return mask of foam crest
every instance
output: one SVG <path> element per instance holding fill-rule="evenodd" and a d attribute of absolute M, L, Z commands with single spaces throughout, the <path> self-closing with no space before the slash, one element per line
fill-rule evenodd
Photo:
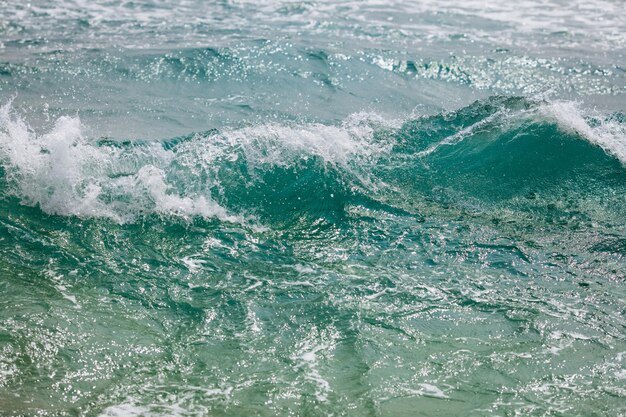
<path fill-rule="evenodd" d="M 110 145 L 100 146 L 87 140 L 78 117 L 60 117 L 49 132 L 41 135 L 32 132 L 20 117 L 11 114 L 10 103 L 0 109 L 0 157 L 13 193 L 27 205 L 38 206 L 46 213 L 84 217 L 106 217 L 122 223 L 135 220 L 139 214 L 154 213 L 186 217 L 193 216 L 213 217 L 226 221 L 241 221 L 240 217 L 230 215 L 207 195 L 181 196 L 167 180 L 166 170 L 175 158 L 174 152 L 165 150 L 159 143 L 127 147 Z"/>
<path fill-rule="evenodd" d="M 310 178 L 298 185 L 299 192 L 324 180 L 374 198 L 383 190 L 395 189 L 395 179 L 375 168 L 383 163 L 402 178 L 414 171 L 411 159 L 436 159 L 443 145 L 456 146 L 469 140 L 498 141 L 505 131 L 521 128 L 528 121 L 560 127 L 565 133 L 588 141 L 626 164 L 626 139 L 624 123 L 618 118 L 587 117 L 575 102 L 545 103 L 513 98 L 505 100 L 495 99 L 459 110 L 451 115 L 440 115 L 430 119 L 417 119 L 417 130 L 407 137 L 397 121 L 388 121 L 366 113 L 352 115 L 339 125 L 273 123 L 193 135 L 164 141 L 141 142 L 93 141 L 85 138 L 79 117 L 60 117 L 50 131 L 44 134 L 34 133 L 19 116 L 12 113 L 9 103 L 0 109 L 0 156 L 10 191 L 27 205 L 38 206 L 46 213 L 84 217 L 106 217 L 121 223 L 131 222 L 144 215 L 155 214 L 188 218 L 197 216 L 241 223 L 252 213 L 234 213 L 229 208 L 241 194 L 246 196 L 251 187 L 265 199 L 236 210 L 249 210 L 255 214 L 266 199 L 282 198 L 281 191 L 289 182 Z M 452 130 L 445 123 L 449 117 L 455 119 Z M 277 184 L 265 184 L 277 178 L 268 172 L 281 176 Z M 400 150 L 403 145 L 414 151 L 407 155 Z M 423 143 L 420 134 L 434 140 Z M 399 193 L 411 192 L 400 187 Z"/>
<path fill-rule="evenodd" d="M 595 115 L 586 116 L 584 112 L 576 102 L 568 102 L 560 101 L 544 105 L 541 109 L 541 113 L 549 119 L 554 120 L 561 128 L 570 133 L 581 136 L 593 144 L 599 146 L 607 153 L 616 157 L 624 165 L 626 165 L 626 125 L 612 118 L 607 118 Z"/>
<path fill-rule="evenodd" d="M 622 164 L 626 165 L 626 125 L 616 117 L 607 117 L 581 108 L 577 102 L 565 101 L 547 102 L 540 95 L 531 100 L 524 99 L 511 106 L 506 104 L 498 103 L 499 108 L 491 114 L 487 113 L 482 117 L 452 134 L 430 145 L 425 149 L 416 153 L 417 157 L 425 158 L 437 151 L 443 146 L 455 145 L 468 139 L 486 129 L 492 130 L 495 132 L 499 129 L 512 129 L 528 121 L 532 121 L 542 124 L 555 124 L 565 133 L 585 140 L 594 145 L 601 147 L 605 153 L 618 159 Z M 451 114 L 459 115 L 466 109 L 462 109 Z M 496 140 L 497 135 L 491 137 Z M 524 106 L 518 106 L 521 102 Z"/>
<path fill-rule="evenodd" d="M 14 114 L 9 103 L 0 109 L 0 155 L 11 191 L 27 205 L 38 206 L 46 213 L 84 217 L 106 217 L 122 223 L 134 221 L 138 216 L 153 213 L 186 217 L 199 216 L 233 222 L 244 222 L 244 216 L 233 214 L 217 202 L 223 190 L 222 176 L 238 176 L 234 181 L 242 187 L 257 180 L 256 174 L 279 167 L 292 167 L 315 158 L 321 169 L 339 169 L 366 186 L 370 184 L 366 167 L 371 165 L 368 161 L 389 150 L 388 145 L 373 142 L 374 126 L 383 124 L 384 120 L 365 114 L 354 115 L 338 126 L 316 124 L 288 125 L 270 124 L 196 135 L 167 142 L 145 142 L 125 143 L 113 141 L 93 141 L 85 138 L 79 117 L 60 117 L 50 131 L 44 134 L 33 132 L 19 116 Z M 231 168 L 233 163 L 243 163 L 245 174 Z"/>
<path fill-rule="evenodd" d="M 387 122 L 376 116 L 365 113 L 359 113 L 349 117 L 339 126 L 316 123 L 292 126 L 275 124 L 262 125 L 224 132 L 225 139 L 233 146 L 242 151 L 250 170 L 279 166 L 288 167 L 315 157 L 327 167 L 338 169 L 354 177 L 359 184 L 371 188 L 375 186 L 369 174 L 369 166 L 382 155 L 391 151 L 391 144 L 373 141 L 375 127 L 391 127 L 393 122 Z"/>

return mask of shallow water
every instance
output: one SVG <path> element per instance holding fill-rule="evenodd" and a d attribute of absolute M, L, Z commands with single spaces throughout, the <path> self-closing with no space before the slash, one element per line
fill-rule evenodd
<path fill-rule="evenodd" d="M 183 1 L 180 5 L 151 1 L 1 3 L 0 14 L 0 336 L 0 415 L 75 416 L 265 415 L 444 416 L 613 416 L 626 414 L 626 72 L 626 22 L 620 1 L 415 2 L 213 2 Z"/>

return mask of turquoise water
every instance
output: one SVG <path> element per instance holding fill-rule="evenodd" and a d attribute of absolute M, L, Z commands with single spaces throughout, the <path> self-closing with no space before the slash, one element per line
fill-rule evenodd
<path fill-rule="evenodd" d="M 0 2 L 0 416 L 620 416 L 626 413 L 626 21 L 620 1 L 486 1 L 248 2 L 187 0 L 175 5 L 161 0 L 74 2 Z"/>

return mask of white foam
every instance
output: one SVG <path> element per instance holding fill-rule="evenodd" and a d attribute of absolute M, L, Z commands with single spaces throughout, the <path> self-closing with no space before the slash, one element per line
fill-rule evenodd
<path fill-rule="evenodd" d="M 186 257 L 181 258 L 181 262 L 186 266 L 189 271 L 193 273 L 197 272 L 202 269 L 203 265 L 207 262 L 201 259 L 197 259 L 190 256 L 186 256 Z"/>
<path fill-rule="evenodd" d="M 121 404 L 108 407 L 100 414 L 100 417 L 136 417 L 148 415 L 150 414 L 150 409 L 132 404 L 128 403 L 123 403 L 125 404 Z"/>
<path fill-rule="evenodd" d="M 315 395 L 317 400 L 321 402 L 325 402 L 328 400 L 328 396 L 332 391 L 330 384 L 327 380 L 323 378 L 318 368 L 318 352 L 327 350 L 331 346 L 324 344 L 316 345 L 312 347 L 309 343 L 305 343 L 299 354 L 293 356 L 292 359 L 297 360 L 296 369 L 304 369 L 304 378 L 308 381 L 312 382 L 315 386 Z"/>
<path fill-rule="evenodd" d="M 186 215 L 197 215 L 205 217 L 216 217 L 222 220 L 237 222 L 242 220 L 234 216 L 230 216 L 225 209 L 205 196 L 199 196 L 195 198 L 178 196 L 177 194 L 169 192 L 170 187 L 165 180 L 165 173 L 163 170 L 150 165 L 141 168 L 137 174 L 137 178 L 141 184 L 145 186 L 156 205 L 155 211 L 160 213 L 167 214 L 172 213 Z"/>
<path fill-rule="evenodd" d="M 588 115 L 594 118 L 598 125 L 591 127 L 585 116 L 587 116 L 578 103 L 569 101 L 558 101 L 542 106 L 541 113 L 546 117 L 553 120 L 563 129 L 571 133 L 578 134 L 594 144 L 601 147 L 604 151 L 618 158 L 622 164 L 626 165 L 626 126 L 615 121 L 605 120 L 602 116 L 591 114 Z"/>
<path fill-rule="evenodd" d="M 311 287 L 315 287 L 315 285 L 309 281 L 285 281 L 283 284 L 283 285 L 288 286 L 294 286 Z"/>
<path fill-rule="evenodd" d="M 449 399 L 448 395 L 442 390 L 436 386 L 431 384 L 425 383 L 418 384 L 420 388 L 416 389 L 406 389 L 410 394 L 418 396 L 423 396 L 441 399 Z"/>
<path fill-rule="evenodd" d="M 557 29 L 579 36 L 585 35 L 584 41 L 593 42 L 594 48 L 610 51 L 626 45 L 626 37 L 623 33 L 624 20 L 621 1 L 593 0 L 564 2 L 557 0 L 522 0 L 511 2 L 492 0 L 361 0 L 301 2 L 297 5 L 305 9 L 306 13 L 280 13 L 285 7 L 294 6 L 293 2 L 287 0 L 257 1 L 244 0 L 230 1 L 224 4 L 193 1 L 179 1 L 175 8 L 166 0 L 151 0 L 147 8 L 144 1 L 122 2 L 96 2 L 84 0 L 67 0 L 62 3 L 46 1 L 28 1 L 28 8 L 19 2 L 4 2 L 5 21 L 16 22 L 21 26 L 34 29 L 50 40 L 50 48 L 54 48 L 58 31 L 66 28 L 66 22 L 79 19 L 88 22 L 91 36 L 80 37 L 75 42 L 81 45 L 102 46 L 103 40 L 127 47 L 143 48 L 159 46 L 164 39 L 154 34 L 165 20 L 171 29 L 167 41 L 183 46 L 206 45 L 205 33 L 197 27 L 219 27 L 257 32 L 267 30 L 265 24 L 282 33 L 295 32 L 301 37 L 319 34 L 334 34 L 346 40 L 376 37 L 389 43 L 420 39 L 445 39 L 460 32 L 458 25 L 447 24 L 449 17 L 466 16 L 475 19 L 464 19 L 463 33 L 472 40 L 486 40 L 506 45 L 536 46 L 540 42 L 556 42 L 544 36 Z M 567 37 L 569 43 L 581 42 L 576 38 Z M 316 25 L 311 22 L 325 22 L 325 25 Z M 398 40 L 397 32 L 406 35 Z M 137 36 L 146 32 L 153 36 Z M 533 34 L 543 35 L 539 37 L 527 36 Z M 138 31 L 138 26 L 146 31 Z"/>
<path fill-rule="evenodd" d="M 370 295 L 363 297 L 367 300 L 374 300 L 388 293 L 393 292 L 394 292 L 394 290 L 390 288 L 384 288 L 384 289 L 380 291 Z"/>
<path fill-rule="evenodd" d="M 85 217 L 106 217 L 122 222 L 133 220 L 139 213 L 148 212 L 186 216 L 216 217 L 226 221 L 241 221 L 239 217 L 231 216 L 208 196 L 179 196 L 166 181 L 164 170 L 152 164 L 167 167 L 175 155 L 159 146 L 150 146 L 128 149 L 112 146 L 98 146 L 85 139 L 79 117 L 60 117 L 50 132 L 39 135 L 29 129 L 21 118 L 11 114 L 10 103 L 0 108 L 0 160 L 5 168 L 7 177 L 24 204 L 38 206 L 47 213 Z"/>
<path fill-rule="evenodd" d="M 386 121 L 378 116 L 367 113 L 357 113 L 350 116 L 339 126 L 316 123 L 294 125 L 267 124 L 236 130 L 226 130 L 220 139 L 225 140 L 232 146 L 242 150 L 250 169 L 254 170 L 266 166 L 276 166 L 287 167 L 299 162 L 317 158 L 329 166 L 339 167 L 351 173 L 360 183 L 369 187 L 373 186 L 367 170 L 360 169 L 362 163 L 375 160 L 381 155 L 390 151 L 391 144 L 373 141 L 374 126 L 397 127 L 398 120 Z"/>
<path fill-rule="evenodd" d="M 493 123 L 505 124 L 521 120 L 525 120 L 529 117 L 535 117 L 555 123 L 566 132 L 580 136 L 591 143 L 600 147 L 608 154 L 617 158 L 622 164 L 626 166 L 626 125 L 614 120 L 607 120 L 604 116 L 581 109 L 579 103 L 568 101 L 557 101 L 545 104 L 535 108 L 513 111 L 505 109 L 499 110 L 471 125 L 417 153 L 417 157 L 427 157 L 441 147 L 455 145 L 472 136 L 474 132 Z M 593 119 L 596 125 L 591 126 L 588 120 Z M 541 95 L 534 97 L 540 99 Z"/>
<path fill-rule="evenodd" d="M 181 391 L 178 393 L 165 396 L 159 396 L 155 402 L 151 403 L 146 403 L 135 398 L 130 397 L 120 404 L 110 406 L 103 410 L 99 415 L 101 417 L 116 417 L 163 416 L 171 417 L 173 416 L 206 415 L 208 411 L 207 407 L 196 403 L 193 400 L 194 396 L 198 395 L 202 396 L 206 399 L 228 399 L 231 395 L 233 391 L 233 387 L 218 388 L 210 388 L 198 386 L 185 385 L 176 387 Z M 147 385 L 139 388 L 145 393 L 157 393 L 161 394 L 172 388 L 169 386 L 158 386 Z"/>
<path fill-rule="evenodd" d="M 263 285 L 263 281 L 259 280 L 256 280 L 255 282 L 243 290 L 246 291 L 251 291 Z"/>
<path fill-rule="evenodd" d="M 246 321 L 247 325 L 251 332 L 258 333 L 262 331 L 262 323 L 261 321 L 255 312 L 252 303 L 247 303 L 247 310 Z"/>
<path fill-rule="evenodd" d="M 55 288 L 61 295 L 65 299 L 69 301 L 73 304 L 76 309 L 80 310 L 81 306 L 78 302 L 76 296 L 69 294 L 68 291 L 71 287 L 63 281 L 63 276 L 57 273 L 50 267 L 43 272 L 52 281 Z"/>
<path fill-rule="evenodd" d="M 447 146 L 454 145 L 462 141 L 467 137 L 472 135 L 474 131 L 478 130 L 500 118 L 504 117 L 505 113 L 505 110 L 500 110 L 469 126 L 462 129 L 456 133 L 430 146 L 426 149 L 417 153 L 416 156 L 421 157 L 427 156 L 438 150 L 442 146 Z"/>
<path fill-rule="evenodd" d="M 374 192 L 386 186 L 370 174 L 380 158 L 392 151 L 392 140 L 373 134 L 378 125 L 391 130 L 400 124 L 397 120 L 387 121 L 375 115 L 361 113 L 350 116 L 340 125 L 325 125 L 318 123 L 292 125 L 268 124 L 240 129 L 228 129 L 216 134 L 201 135 L 182 141 L 167 149 L 159 142 L 124 145 L 98 144 L 85 137 L 79 117 L 60 117 L 49 132 L 41 134 L 32 131 L 19 116 L 12 113 L 10 103 L 0 107 L 0 159 L 13 192 L 25 205 L 38 206 L 46 213 L 84 217 L 106 217 L 121 223 L 132 221 L 143 215 L 152 213 L 187 218 L 198 216 L 236 223 L 246 223 L 245 215 L 231 213 L 214 199 L 225 192 L 220 179 L 224 175 L 240 175 L 225 167 L 243 157 L 248 177 L 236 179 L 243 187 L 256 180 L 257 173 L 279 167 L 293 167 L 313 160 L 323 168 L 340 169 L 347 185 Z M 443 146 L 457 144 L 480 129 L 492 123 L 502 124 L 535 116 L 554 121 L 563 129 L 577 134 L 613 155 L 626 165 L 626 128 L 623 123 L 595 116 L 593 125 L 588 122 L 589 118 L 574 102 L 555 102 L 537 107 L 516 111 L 503 109 L 416 154 L 424 158 Z"/>
<path fill-rule="evenodd" d="M 293 266 L 295 267 L 294 268 L 298 273 L 303 274 L 309 274 L 317 272 L 315 270 L 315 269 L 310 266 L 298 264 L 297 264 Z"/>
<path fill-rule="evenodd" d="M 200 216 L 238 223 L 244 222 L 243 216 L 233 215 L 213 199 L 210 190 L 222 190 L 218 175 L 224 161 L 234 161 L 243 156 L 252 176 L 258 171 L 280 166 L 289 166 L 315 157 L 328 166 L 340 167 L 352 173 L 357 182 L 369 185 L 367 170 L 361 169 L 361 164 L 351 162 L 375 157 L 387 151 L 385 146 L 371 142 L 374 123 L 368 115 L 355 115 L 340 126 L 313 124 L 290 126 L 271 124 L 241 129 L 228 130 L 213 136 L 199 135 L 168 150 L 159 143 L 126 145 L 98 144 L 85 138 L 79 117 L 60 117 L 48 133 L 38 134 L 29 129 L 22 119 L 13 113 L 9 103 L 0 108 L 0 160 L 15 194 L 26 205 L 38 206 L 46 213 L 84 217 L 106 217 L 122 223 L 135 220 L 140 215 L 154 213 L 184 217 Z M 197 182 L 203 176 L 205 183 Z"/>

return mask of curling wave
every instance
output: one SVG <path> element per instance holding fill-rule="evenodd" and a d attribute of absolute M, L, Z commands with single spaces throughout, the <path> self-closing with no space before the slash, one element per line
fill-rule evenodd
<path fill-rule="evenodd" d="M 597 200 L 600 195 L 606 208 L 616 203 L 607 193 L 617 198 L 626 181 L 626 126 L 624 114 L 587 115 L 574 103 L 537 101 L 515 97 L 493 97 L 456 111 L 410 119 L 403 122 L 389 121 L 370 114 L 355 114 L 339 125 L 307 124 L 268 124 L 236 129 L 215 130 L 166 140 L 129 141 L 85 138 L 79 117 L 61 117 L 47 134 L 34 133 L 7 103 L 0 111 L 0 158 L 3 168 L 3 193 L 19 198 L 23 204 L 40 207 L 45 213 L 86 217 L 106 217 L 122 223 L 135 221 L 138 217 L 155 213 L 168 216 L 216 218 L 221 221 L 242 222 L 255 217 L 284 222 L 303 216 L 335 218 L 356 201 L 415 212 L 423 209 L 423 201 L 437 201 L 463 205 L 472 199 L 484 204 L 512 204 L 519 199 L 553 205 L 555 198 Z"/>

